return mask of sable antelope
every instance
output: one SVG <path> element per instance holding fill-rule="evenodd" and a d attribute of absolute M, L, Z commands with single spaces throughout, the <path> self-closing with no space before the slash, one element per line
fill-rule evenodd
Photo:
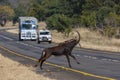
<path fill-rule="evenodd" d="M 69 66 L 70 68 L 71 66 L 69 56 L 71 56 L 79 65 L 79 63 L 75 57 L 75 56 L 71 54 L 72 51 L 75 46 L 79 43 L 80 39 L 80 35 L 78 31 L 75 32 L 77 32 L 79 37 L 77 41 L 77 39 L 72 39 L 59 44 L 60 45 L 48 48 L 45 48 L 42 52 L 41 58 L 39 59 L 37 64 L 34 66 L 37 67 L 40 62 L 40 67 L 42 70 L 42 65 L 44 61 L 50 57 L 51 55 L 58 56 L 65 55 L 67 59 Z"/>

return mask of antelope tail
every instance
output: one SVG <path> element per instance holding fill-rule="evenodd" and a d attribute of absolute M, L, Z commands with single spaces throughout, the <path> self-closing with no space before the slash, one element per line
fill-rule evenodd
<path fill-rule="evenodd" d="M 36 68 L 40 62 L 42 58 L 43 56 L 44 58 L 45 52 L 44 50 L 43 50 L 40 58 L 35 66 Z"/>
<path fill-rule="evenodd" d="M 45 54 L 45 50 L 43 50 L 41 55 L 41 59 Z"/>

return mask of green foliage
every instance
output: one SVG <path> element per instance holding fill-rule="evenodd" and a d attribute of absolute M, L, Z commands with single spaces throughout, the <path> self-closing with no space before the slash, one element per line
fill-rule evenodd
<path fill-rule="evenodd" d="M 109 14 L 104 20 L 105 26 L 107 26 L 118 27 L 120 24 L 120 16 L 115 13 L 116 12 L 113 12 L 109 13 Z"/>
<path fill-rule="evenodd" d="M 18 7 L 14 8 L 15 14 L 16 15 L 12 18 L 16 20 L 21 16 L 26 16 L 27 14 L 27 10 L 25 10 L 25 6 L 24 6 L 20 4 Z"/>
<path fill-rule="evenodd" d="M 119 5 L 115 5 L 113 8 L 114 11 L 115 9 L 115 13 L 118 15 L 120 15 L 120 3 Z"/>
<path fill-rule="evenodd" d="M 30 11 L 30 15 L 37 17 L 38 19 L 41 18 L 43 19 L 41 20 L 46 20 L 47 26 L 50 29 L 55 29 L 62 32 L 67 32 L 69 33 L 71 29 L 71 27 L 80 25 L 93 29 L 104 29 L 106 30 L 101 30 L 105 33 L 109 35 L 109 31 L 111 35 L 113 34 L 111 30 L 111 28 L 112 27 L 116 26 L 116 27 L 120 26 L 119 23 L 119 18 L 117 18 L 120 14 L 120 6 L 119 1 L 115 0 L 35 0 L 32 5 Z M 110 31 L 109 29 L 107 30 L 106 28 L 110 28 Z M 113 14 L 110 13 L 115 13 L 115 15 Z M 108 26 L 112 26 L 110 27 Z"/>
<path fill-rule="evenodd" d="M 70 32 L 72 31 L 72 27 L 68 27 L 70 28 L 66 28 L 64 31 L 66 37 L 69 37 Z"/>
<path fill-rule="evenodd" d="M 96 12 L 83 12 L 84 15 L 81 16 L 80 19 L 81 24 L 87 27 L 91 27 L 95 25 L 96 21 Z"/>
<path fill-rule="evenodd" d="M 85 4 L 83 6 L 83 10 L 88 11 L 97 11 L 99 8 L 100 7 L 102 6 L 102 1 L 104 0 L 86 0 Z"/>
<path fill-rule="evenodd" d="M 45 18 L 45 8 L 42 4 L 42 2 L 40 2 L 41 0 L 40 1 L 38 0 L 37 2 L 33 2 L 33 3 L 30 8 L 29 11 L 28 15 L 30 16 L 34 16 L 35 17 L 40 21 L 40 20 L 44 20 Z"/>
<path fill-rule="evenodd" d="M 47 24 L 47 28 L 51 29 L 55 29 L 62 32 L 66 30 L 66 29 L 71 27 L 72 25 L 72 20 L 68 17 L 64 15 L 58 14 L 56 14 L 48 18 L 46 22 Z"/>
<path fill-rule="evenodd" d="M 110 12 L 112 12 L 112 8 L 111 8 L 104 6 L 102 7 L 98 10 L 97 15 L 98 21 L 103 21 L 105 17 L 107 17 Z"/>
<path fill-rule="evenodd" d="M 115 36 L 116 35 L 120 35 L 119 32 L 120 20 L 120 16 L 115 13 L 116 12 L 113 12 L 109 13 L 109 14 L 104 20 L 104 25 L 106 26 L 104 30 L 106 36 L 111 37 Z"/>
<path fill-rule="evenodd" d="M 0 0 L 0 5 L 5 5 L 3 6 L 8 5 L 9 5 L 9 0 Z"/>
<path fill-rule="evenodd" d="M 9 6 L 0 6 L 0 13 L 1 15 L 8 16 L 8 18 L 12 18 L 14 15 L 14 10 Z"/>
<path fill-rule="evenodd" d="M 32 16 L 36 17 L 39 21 L 46 21 L 48 29 L 55 29 L 59 31 L 69 33 L 74 26 L 80 26 L 78 25 L 85 27 L 92 28 L 90 29 L 94 29 L 96 28 L 97 30 L 104 31 L 103 33 L 106 33 L 106 35 L 110 33 L 110 35 L 113 35 L 113 33 L 111 30 L 115 31 L 111 28 L 116 28 L 120 27 L 120 1 L 118 0 L 31 0 L 27 2 L 31 2 L 29 4 L 25 4 L 21 3 L 18 7 L 14 9 L 15 13 L 15 17 L 13 18 L 16 18 L 20 16 Z M 1 2 L 4 6 L 7 0 L 0 0 L 0 4 Z M 24 2 L 26 2 L 26 0 L 21 0 Z"/>
<path fill-rule="evenodd" d="M 31 4 L 30 15 L 36 16 L 38 18 L 43 18 L 41 19 L 46 20 L 46 18 L 48 18 L 52 16 L 52 15 L 59 14 L 63 14 L 71 18 L 76 18 L 77 19 L 80 14 L 82 10 L 82 3 L 84 3 L 84 0 L 70 0 L 72 1 L 64 0 L 36 0 L 36 3 L 34 0 L 33 2 L 32 6 Z M 75 21 L 77 21 L 76 19 Z"/>
<path fill-rule="evenodd" d="M 110 37 L 109 38 L 113 37 L 116 33 L 116 29 L 114 27 L 108 26 L 110 27 L 107 27 L 104 29 L 105 35 L 106 36 Z"/>

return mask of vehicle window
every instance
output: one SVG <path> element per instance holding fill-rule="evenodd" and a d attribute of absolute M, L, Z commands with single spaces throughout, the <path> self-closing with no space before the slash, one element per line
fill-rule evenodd
<path fill-rule="evenodd" d="M 25 23 L 31 23 L 31 21 L 30 20 L 26 20 Z"/>
<path fill-rule="evenodd" d="M 40 35 L 50 35 L 50 33 L 48 32 L 40 32 Z"/>
<path fill-rule="evenodd" d="M 22 27 L 20 28 L 24 29 L 28 29 L 26 30 L 31 29 L 37 29 L 37 27 L 36 26 L 32 26 L 32 24 L 22 24 Z"/>
<path fill-rule="evenodd" d="M 32 27 L 32 25 L 30 24 L 22 24 L 22 29 L 31 29 Z"/>

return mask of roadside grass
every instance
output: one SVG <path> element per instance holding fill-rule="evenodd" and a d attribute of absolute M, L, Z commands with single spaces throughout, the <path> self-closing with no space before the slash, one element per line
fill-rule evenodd
<path fill-rule="evenodd" d="M 80 43 L 83 48 L 95 49 L 100 50 L 111 51 L 116 52 L 120 52 L 120 39 L 116 39 L 114 38 L 110 39 L 101 35 L 96 31 L 90 31 L 89 29 L 85 28 L 77 28 L 74 30 L 78 30 L 79 31 L 81 35 L 81 39 Z M 52 34 L 52 38 L 53 42 L 58 43 L 63 42 L 63 41 L 71 39 L 75 36 L 77 35 L 72 34 L 71 33 L 69 37 L 65 37 L 64 33 L 58 32 L 55 30 L 51 30 Z M 46 24 L 43 22 L 42 22 L 38 23 L 39 28 L 38 26 L 39 31 L 41 29 L 45 29 Z M 18 33 L 18 29 L 14 29 L 16 30 L 7 30 L 12 33 L 16 33 L 16 34 Z M 6 25 L 6 26 L 10 26 L 10 23 Z M 18 25 L 17 23 L 16 28 Z"/>
<path fill-rule="evenodd" d="M 34 68 L 30 66 L 28 67 L 27 65 L 27 67 L 24 65 L 18 62 L 12 60 L 8 58 L 3 56 L 3 55 L 0 54 L 0 80 L 54 80 L 56 79 L 51 79 L 47 77 L 43 76 L 45 75 L 40 75 L 36 73 Z"/>
<path fill-rule="evenodd" d="M 120 52 L 120 39 L 113 39 L 115 38 L 110 39 L 101 35 L 97 32 L 95 31 L 91 31 L 85 28 L 78 28 L 80 29 L 76 29 L 81 33 L 81 38 L 82 36 L 81 40 L 81 44 L 84 48 L 88 48 L 102 50 L 109 51 Z"/>
<path fill-rule="evenodd" d="M 85 28 L 76 28 L 78 29 L 75 29 L 79 31 L 81 35 L 81 39 L 80 43 L 83 48 L 95 49 L 100 50 L 111 51 L 116 52 L 120 52 L 120 39 L 113 39 L 115 38 L 110 39 L 106 37 L 104 37 L 97 32 L 95 31 L 91 31 Z M 73 36 L 71 37 L 71 34 L 69 38 L 63 36 L 65 35 L 63 33 L 59 33 L 56 31 L 52 30 L 53 37 L 53 41 L 57 43 L 59 43 L 69 39 L 72 38 L 73 38 Z"/>

